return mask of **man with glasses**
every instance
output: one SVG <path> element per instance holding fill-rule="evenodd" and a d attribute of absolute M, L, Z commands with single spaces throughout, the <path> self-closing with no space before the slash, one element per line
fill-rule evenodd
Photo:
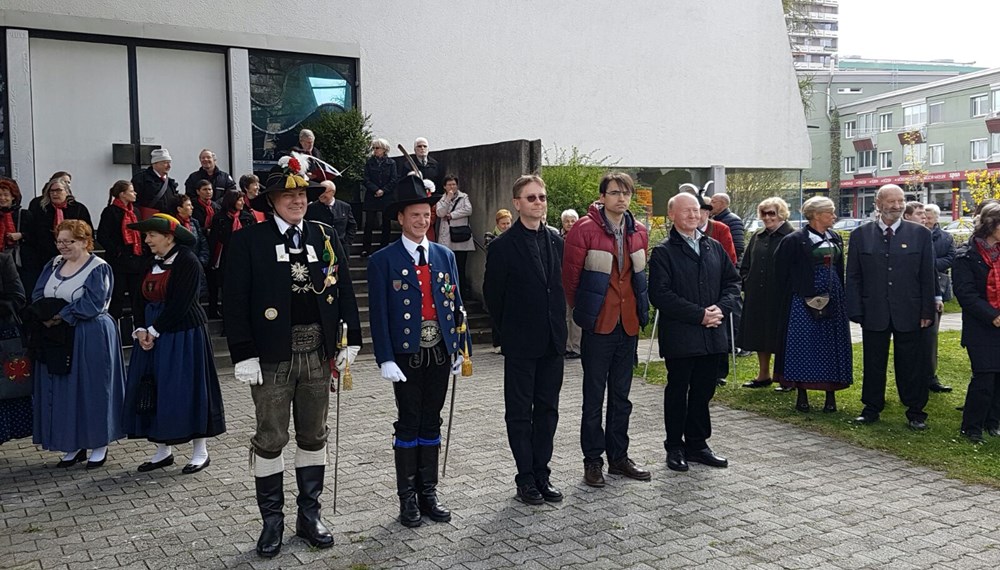
<path fill-rule="evenodd" d="M 501 345 L 504 356 L 504 385 L 505 415 L 509 444 L 513 453 L 517 470 L 515 481 L 517 498 L 528 505 L 562 501 L 563 494 L 550 484 L 549 462 L 553 454 L 554 436 L 558 420 L 558 400 L 562 382 L 567 331 L 565 314 L 566 305 L 561 272 L 563 240 L 554 229 L 546 226 L 547 199 L 544 181 L 536 175 L 523 175 L 513 185 L 513 204 L 519 215 L 518 220 L 505 232 L 493 240 L 488 250 L 484 286 L 484 295 L 488 309 L 501 335 Z"/>
<path fill-rule="evenodd" d="M 628 456 L 628 425 L 632 407 L 629 396 L 639 331 L 648 321 L 647 283 L 645 273 L 648 236 L 646 228 L 634 218 L 628 208 L 634 189 L 633 180 L 626 174 L 612 171 L 603 177 L 599 186 L 600 198 L 576 224 L 566 238 L 563 266 L 563 281 L 568 303 L 573 310 L 574 321 L 582 328 L 583 414 L 581 429 L 581 444 L 584 457 L 584 482 L 591 487 L 605 486 L 602 455 L 607 454 L 609 473 L 644 481 L 650 480 L 650 473 L 638 467 Z M 602 411 L 605 389 L 608 393 L 607 425 L 602 427 Z"/>

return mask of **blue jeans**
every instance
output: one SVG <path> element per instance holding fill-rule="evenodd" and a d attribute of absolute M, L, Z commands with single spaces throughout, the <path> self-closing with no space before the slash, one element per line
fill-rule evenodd
<path fill-rule="evenodd" d="M 583 414 L 581 426 L 581 444 L 585 464 L 603 464 L 602 455 L 606 453 L 609 462 L 615 462 L 628 456 L 629 439 L 627 434 L 632 405 L 629 399 L 632 380 L 632 371 L 637 349 L 638 336 L 628 336 L 620 323 L 610 334 L 598 334 L 591 331 L 583 331 L 581 346 L 581 359 L 583 370 Z M 608 394 L 605 429 L 602 425 L 602 411 L 605 389 Z"/>

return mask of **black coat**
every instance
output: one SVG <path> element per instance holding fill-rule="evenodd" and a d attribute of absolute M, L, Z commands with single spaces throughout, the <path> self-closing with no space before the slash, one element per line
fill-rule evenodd
<path fill-rule="evenodd" d="M 443 188 L 440 182 L 441 173 L 438 162 L 433 157 L 427 156 L 427 165 L 421 165 L 417 157 L 411 154 L 410 156 L 417 165 L 423 176 L 423 179 L 433 181 L 436 189 L 436 193 L 443 193 Z M 400 158 L 397 167 L 398 178 L 408 175 L 411 171 L 410 163 L 404 158 Z"/>
<path fill-rule="evenodd" d="M 952 293 L 951 280 L 948 273 L 956 254 L 956 249 L 954 243 L 954 238 L 948 233 L 942 230 L 938 225 L 932 230 L 932 239 L 935 255 L 935 268 L 938 274 L 937 283 L 938 283 L 937 294 L 945 301 L 952 299 Z"/>
<path fill-rule="evenodd" d="M 144 251 L 139 255 L 134 254 L 132 248 L 125 244 L 121 229 L 122 222 L 125 214 L 124 210 L 112 204 L 106 207 L 102 212 L 99 224 L 96 233 L 97 240 L 106 252 L 105 260 L 109 263 L 115 273 L 129 273 L 133 274 L 142 273 L 147 269 L 148 261 Z M 142 246 L 142 237 L 140 233 L 140 245 Z"/>
<path fill-rule="evenodd" d="M 1000 315 L 1000 310 L 989 303 L 987 295 L 987 279 L 989 267 L 980 254 L 974 242 L 970 242 L 959 249 L 952 265 L 952 273 L 954 294 L 962 308 L 962 326 L 961 343 L 968 351 L 973 373 L 992 372 L 1000 372 L 1000 353 L 997 349 L 1000 345 L 1000 328 L 993 326 L 992 321 Z"/>
<path fill-rule="evenodd" d="M 726 224 L 729 228 L 732 236 L 737 257 L 737 261 L 741 259 L 745 250 L 745 229 L 742 219 L 727 208 L 714 217 L 715 220 Z"/>
<path fill-rule="evenodd" d="M 308 206 L 305 218 L 311 220 L 321 222 L 334 228 L 346 252 L 350 251 L 350 245 L 354 243 L 357 226 L 351 206 L 342 200 L 335 200 L 332 207 L 317 200 Z"/>
<path fill-rule="evenodd" d="M 781 340 L 778 336 L 780 325 L 781 287 L 776 277 L 774 265 L 774 255 L 782 239 L 794 231 L 789 222 L 784 222 L 772 232 L 761 230 L 752 235 L 739 269 L 744 297 L 743 307 L 737 339 L 737 345 L 746 350 L 775 353 Z"/>
<path fill-rule="evenodd" d="M 373 156 L 365 162 L 363 181 L 364 189 L 363 203 L 365 211 L 381 211 L 391 201 L 394 194 L 394 186 L 398 177 L 396 160 L 386 157 L 379 159 Z M 375 197 L 375 192 L 380 189 L 385 192 L 381 197 Z"/>
<path fill-rule="evenodd" d="M 136 207 L 149 208 L 164 212 L 169 211 L 170 206 L 178 194 L 178 184 L 176 180 L 168 176 L 167 182 L 168 186 L 167 190 L 157 199 L 163 184 L 162 178 L 150 166 L 133 176 L 131 182 L 137 194 Z"/>
<path fill-rule="evenodd" d="M 202 180 L 208 180 L 212 182 L 213 190 L 213 200 L 219 200 L 224 195 L 226 191 L 234 191 L 239 189 L 236 182 L 231 175 L 216 167 L 214 174 L 210 176 L 202 167 L 190 174 L 185 181 L 185 191 L 187 195 L 191 197 L 193 201 L 198 199 L 197 191 L 198 183 Z"/>
<path fill-rule="evenodd" d="M 190 230 L 195 236 L 196 241 L 195 245 L 190 248 L 204 268 L 208 267 L 211 252 L 208 243 L 207 234 L 199 222 L 193 216 L 190 220 Z"/>
<path fill-rule="evenodd" d="M 30 238 L 42 266 L 58 254 L 55 242 L 55 235 L 53 231 L 55 216 L 55 208 L 50 205 L 41 208 L 37 214 L 32 216 Z M 75 219 L 84 221 L 93 228 L 93 223 L 88 209 L 81 203 L 75 201 L 68 204 L 63 213 L 63 220 Z"/>
<path fill-rule="evenodd" d="M 931 233 L 926 227 L 903 219 L 893 238 L 887 241 L 878 222 L 865 224 L 852 231 L 849 243 L 846 278 L 847 312 L 849 319 L 872 331 L 886 331 L 891 324 L 896 332 L 911 332 L 919 330 L 921 319 L 931 320 L 935 318 L 935 296 L 937 284 Z"/>
<path fill-rule="evenodd" d="M 177 257 L 168 265 L 170 269 L 163 309 L 155 321 L 149 324 L 145 319 L 145 306 L 147 302 L 143 297 L 143 309 L 135 317 L 135 326 L 145 328 L 151 326 L 159 333 L 184 331 L 204 325 L 207 320 L 206 314 L 199 301 L 201 285 L 204 281 L 204 274 L 202 266 L 195 254 L 187 247 L 178 245 L 163 258 L 168 261 L 175 253 Z"/>
<path fill-rule="evenodd" d="M 32 291 L 40 271 L 41 265 L 35 246 L 32 242 L 32 218 L 33 214 L 30 210 L 20 208 L 20 204 L 16 203 L 10 208 L 16 231 L 23 235 L 16 245 L 6 244 L 4 251 L 10 253 L 14 260 L 25 290 Z"/>
<path fill-rule="evenodd" d="M 218 270 L 224 272 L 228 255 L 228 247 L 234 234 L 232 230 L 233 219 L 230 213 L 217 213 L 213 219 L 213 223 L 208 238 L 211 259 L 210 264 L 214 264 L 218 256 Z M 238 213 L 242 231 L 257 223 L 255 218 L 248 210 L 244 209 Z"/>
<path fill-rule="evenodd" d="M 206 236 L 209 237 L 211 233 L 211 225 L 206 224 L 207 212 L 204 205 L 203 205 L 196 199 L 192 199 L 192 203 L 193 209 L 192 218 L 198 221 Z M 221 212 L 221 203 L 214 201 L 212 202 L 213 214 L 213 223 L 215 217 L 219 216 Z"/>
<path fill-rule="evenodd" d="M 13 315 L 18 314 L 24 306 L 26 301 L 26 294 L 21 282 L 12 256 L 5 252 L 0 252 L 0 321 L 7 322 L 13 319 Z"/>
<path fill-rule="evenodd" d="M 235 234 L 230 244 L 223 311 L 227 330 L 227 338 L 233 364 L 256 356 L 263 362 L 281 362 L 290 360 L 292 278 L 289 263 L 277 261 L 276 246 L 284 247 L 285 239 L 273 218 Z M 326 356 L 331 359 L 336 355 L 342 321 L 348 325 L 348 345 L 361 346 L 362 340 L 359 312 L 351 280 L 348 260 L 338 240 L 330 240 L 338 262 L 336 286 L 324 287 L 326 262 L 322 258 L 326 229 L 319 224 L 307 221 L 303 235 L 304 245 L 312 245 L 318 260 L 309 264 L 309 273 L 316 292 L 315 300 L 325 340 Z"/>
<path fill-rule="evenodd" d="M 739 276 L 731 260 L 718 241 L 704 237 L 699 240 L 700 254 L 693 251 L 675 228 L 671 228 L 668 238 L 653 248 L 650 258 L 648 295 L 651 304 L 660 311 L 658 338 L 660 355 L 665 359 L 691 357 L 727 353 L 730 349 L 728 335 L 729 319 L 737 318 L 741 308 L 740 303 Z M 705 308 L 715 304 L 723 311 L 724 321 L 718 328 L 708 328 L 702 325 Z"/>
<path fill-rule="evenodd" d="M 544 225 L 539 231 L 545 232 L 544 237 L 539 237 L 517 220 L 510 229 L 493 240 L 488 250 L 484 281 L 484 296 L 488 310 L 501 335 L 500 344 L 505 356 L 519 358 L 538 358 L 552 353 L 561 354 L 565 351 L 567 334 L 566 311 L 566 300 L 562 282 L 563 239 L 553 230 Z M 543 270 L 543 259 L 540 255 L 538 241 L 547 247 L 548 270 Z"/>

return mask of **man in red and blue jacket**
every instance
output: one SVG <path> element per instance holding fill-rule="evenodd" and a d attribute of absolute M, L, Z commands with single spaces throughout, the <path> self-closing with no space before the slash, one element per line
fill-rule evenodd
<path fill-rule="evenodd" d="M 583 414 L 581 430 L 581 443 L 584 456 L 584 483 L 596 487 L 605 486 L 602 455 L 607 454 L 609 473 L 645 481 L 650 479 L 650 473 L 638 467 L 628 456 L 628 425 L 632 407 L 629 396 L 639 331 L 648 321 L 647 279 L 645 274 L 648 237 L 647 229 L 633 217 L 628 208 L 635 187 L 628 174 L 612 172 L 605 175 L 599 186 L 600 199 L 591 206 L 587 215 L 576 223 L 566 236 L 562 273 L 567 302 L 573 309 L 573 319 L 583 330 L 581 348 L 583 372 Z M 605 388 L 608 393 L 606 433 L 602 425 L 602 411 Z"/>

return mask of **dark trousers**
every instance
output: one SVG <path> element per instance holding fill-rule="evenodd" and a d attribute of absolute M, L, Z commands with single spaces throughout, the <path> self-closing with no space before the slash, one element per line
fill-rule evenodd
<path fill-rule="evenodd" d="M 469 251 L 454 251 L 458 273 L 459 284 L 460 288 L 463 293 L 469 290 L 469 285 L 466 278 L 466 264 Z"/>
<path fill-rule="evenodd" d="M 965 402 L 962 421 L 962 430 L 981 433 L 985 429 L 994 429 L 1000 427 L 1000 373 L 992 372 L 982 372 L 974 374 L 970 382 Z"/>
<path fill-rule="evenodd" d="M 363 251 L 371 252 L 373 232 L 376 227 L 381 227 L 381 247 L 385 247 L 389 243 L 391 218 L 381 211 L 364 211 L 365 225 L 364 223 Z"/>
<path fill-rule="evenodd" d="M 627 457 L 629 441 L 627 433 L 632 406 L 629 397 L 632 380 L 632 367 L 636 355 L 638 336 L 628 336 L 620 323 L 610 334 L 600 334 L 584 330 L 581 345 L 583 374 L 583 414 L 581 426 L 581 444 L 585 464 L 603 464 L 602 455 L 606 453 L 609 462 L 615 462 Z M 602 412 L 605 389 L 608 394 L 606 417 L 606 429 L 602 427 Z"/>
<path fill-rule="evenodd" d="M 504 357 L 504 383 L 505 417 L 509 444 L 514 457 L 517 470 L 515 482 L 518 486 L 550 475 L 548 464 L 552 457 L 554 437 L 558 421 L 558 402 L 563 378 L 564 358 L 562 353 L 550 349 L 550 354 L 537 358 Z"/>
<path fill-rule="evenodd" d="M 115 319 L 118 320 L 123 316 L 126 303 L 126 292 L 132 316 L 139 314 L 143 309 L 143 303 L 141 297 L 141 286 L 144 275 L 139 273 L 131 273 L 120 271 L 114 271 L 114 285 L 108 313 Z"/>
<path fill-rule="evenodd" d="M 880 331 L 863 330 L 863 363 L 864 369 L 862 391 L 863 415 L 877 418 L 885 407 L 886 372 L 888 363 L 889 342 L 891 337 L 894 347 L 894 368 L 897 389 L 901 403 L 907 407 L 906 416 L 909 420 L 925 421 L 928 415 L 923 410 L 927 403 L 929 392 L 928 372 L 930 367 L 930 356 L 925 338 L 929 332 L 926 328 L 908 332 L 896 332 L 891 324 L 888 330 Z"/>
<path fill-rule="evenodd" d="M 218 269 L 205 269 L 206 277 L 208 297 L 208 316 L 211 318 L 218 318 L 219 312 L 219 296 L 221 285 L 219 271 Z"/>
<path fill-rule="evenodd" d="M 665 448 L 668 452 L 687 448 L 693 451 L 705 449 L 712 432 L 709 405 L 716 390 L 716 378 L 720 360 L 726 360 L 726 354 L 721 354 L 669 359 L 665 363 L 668 371 L 667 382 L 664 392 L 664 418 L 666 435 Z"/>
<path fill-rule="evenodd" d="M 451 362 L 442 346 L 441 350 L 445 355 L 443 363 L 437 363 L 427 350 L 420 349 L 424 357 L 418 362 L 416 355 L 404 354 L 395 354 L 395 361 L 407 378 L 407 382 L 395 382 L 393 386 L 398 413 L 394 426 L 395 446 L 399 447 L 432 446 L 440 445 L 442 419 L 441 414 L 447 392 Z"/>

